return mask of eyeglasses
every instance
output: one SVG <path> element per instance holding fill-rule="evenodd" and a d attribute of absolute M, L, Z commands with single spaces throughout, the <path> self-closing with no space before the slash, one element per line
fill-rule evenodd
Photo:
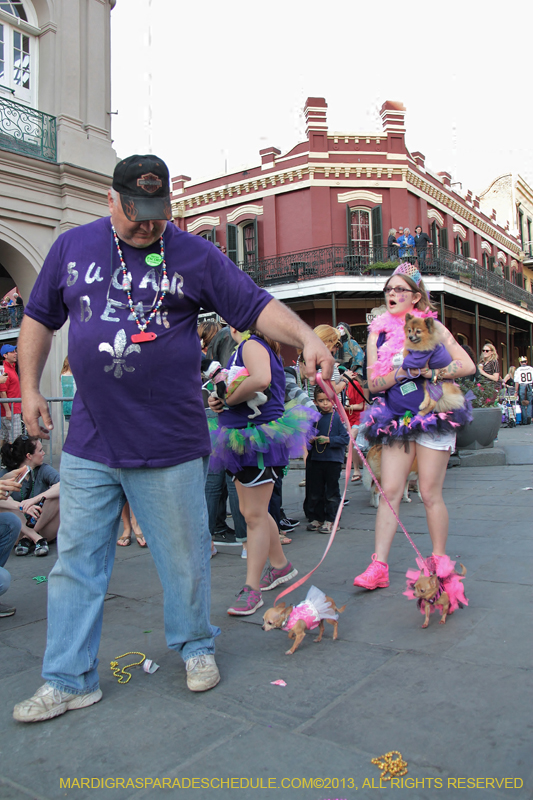
<path fill-rule="evenodd" d="M 393 292 L 398 295 L 402 295 L 406 293 L 415 293 L 415 290 L 407 289 L 400 287 L 386 287 L 384 290 L 384 294 L 387 295 L 391 294 Z"/>
<path fill-rule="evenodd" d="M 487 353 L 491 352 L 490 349 L 483 349 L 482 352 L 487 352 Z"/>

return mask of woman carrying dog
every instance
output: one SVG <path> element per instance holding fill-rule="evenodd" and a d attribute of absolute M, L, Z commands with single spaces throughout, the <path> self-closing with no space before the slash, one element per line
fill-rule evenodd
<path fill-rule="evenodd" d="M 230 396 L 226 398 L 226 410 L 218 396 L 209 396 L 209 407 L 220 414 L 211 433 L 213 450 L 209 469 L 215 470 L 224 468 L 232 475 L 239 499 L 239 506 L 247 525 L 247 582 L 237 595 L 237 600 L 228 610 L 229 615 L 251 615 L 264 604 L 260 592 L 272 589 L 297 575 L 297 571 L 285 557 L 276 524 L 267 511 L 274 483 L 291 456 L 298 457 L 312 434 L 315 420 L 320 416 L 315 410 L 299 405 L 284 409 L 285 375 L 279 353 L 279 344 L 255 331 L 240 333 L 231 327 L 231 334 L 238 347 L 227 365 L 229 369 L 235 366 L 247 368 L 248 375 Z M 268 389 L 270 397 L 260 407 L 260 415 L 251 422 L 248 400 Z M 268 558 L 271 566 L 265 567 Z"/>
<path fill-rule="evenodd" d="M 368 383 L 370 393 L 379 395 L 363 415 L 366 436 L 372 444 L 382 443 L 381 486 L 394 510 L 398 513 L 406 481 L 415 457 L 418 463 L 419 487 L 424 503 L 434 556 L 444 556 L 448 530 L 448 512 L 441 496 L 449 457 L 455 448 L 456 430 L 471 419 L 469 403 L 449 411 L 420 414 L 419 409 L 424 397 L 425 381 L 437 381 L 435 388 L 438 392 L 440 381 L 450 381 L 474 373 L 475 365 L 449 331 L 438 321 L 417 267 L 409 263 L 401 263 L 384 287 L 387 312 L 372 321 L 367 345 Z M 377 512 L 375 532 L 375 552 L 368 568 L 354 579 L 354 585 L 372 589 L 389 586 L 388 556 L 398 524 L 387 503 L 381 501 Z M 409 358 L 404 356 L 404 348 L 409 346 L 404 330 L 406 314 L 427 319 L 439 342 L 435 351 L 440 359 L 433 367 L 411 368 Z"/>

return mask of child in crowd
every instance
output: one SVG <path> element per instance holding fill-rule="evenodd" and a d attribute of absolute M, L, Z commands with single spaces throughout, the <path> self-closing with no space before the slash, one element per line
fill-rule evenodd
<path fill-rule="evenodd" d="M 344 460 L 346 446 L 349 441 L 349 436 L 338 414 L 334 409 L 331 401 L 320 387 L 316 385 L 314 393 L 314 401 L 321 415 L 316 424 L 316 436 L 311 440 L 308 454 L 306 478 L 307 484 L 307 501 L 308 515 L 312 520 L 306 529 L 327 534 L 331 532 L 333 522 L 341 500 L 339 486 L 339 480 Z"/>

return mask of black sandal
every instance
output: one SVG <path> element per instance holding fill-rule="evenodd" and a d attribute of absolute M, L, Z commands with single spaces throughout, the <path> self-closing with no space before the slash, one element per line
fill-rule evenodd
<path fill-rule="evenodd" d="M 36 542 L 34 556 L 45 556 L 49 554 L 49 548 L 47 540 L 42 538 Z"/>
<path fill-rule="evenodd" d="M 22 537 L 18 543 L 15 548 L 15 554 L 18 556 L 24 556 L 28 554 L 32 549 L 34 545 L 33 541 L 27 537 Z"/>

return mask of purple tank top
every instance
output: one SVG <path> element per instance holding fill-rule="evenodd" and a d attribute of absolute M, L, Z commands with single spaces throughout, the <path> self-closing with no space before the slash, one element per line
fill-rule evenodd
<path fill-rule="evenodd" d="M 231 428 L 245 428 L 248 424 L 261 425 L 278 419 L 284 414 L 285 376 L 281 360 L 262 339 L 252 335 L 249 339 L 260 343 L 266 349 L 270 356 L 271 382 L 269 388 L 271 392 L 271 396 L 264 405 L 260 406 L 261 414 L 251 421 L 249 417 L 251 411 L 247 403 L 241 403 L 222 412 L 219 416 L 219 426 Z M 227 364 L 227 368 L 234 366 L 244 366 L 242 352 L 245 342 L 241 342 L 236 351 Z"/>

